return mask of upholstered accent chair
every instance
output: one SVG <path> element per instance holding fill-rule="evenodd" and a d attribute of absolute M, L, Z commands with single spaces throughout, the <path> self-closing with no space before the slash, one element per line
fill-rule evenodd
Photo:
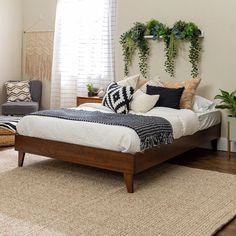
<path fill-rule="evenodd" d="M 33 101 L 27 102 L 5 102 L 2 106 L 2 114 L 5 115 L 18 115 L 16 116 L 26 115 L 28 114 L 39 110 L 42 92 L 42 82 L 38 80 L 34 80 L 30 81 L 30 89 L 32 100 Z"/>

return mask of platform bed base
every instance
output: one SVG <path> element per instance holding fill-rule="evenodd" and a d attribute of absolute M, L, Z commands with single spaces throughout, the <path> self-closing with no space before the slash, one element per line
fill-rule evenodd
<path fill-rule="evenodd" d="M 166 145 L 162 145 L 158 148 L 149 149 L 142 153 L 131 154 L 84 146 L 55 141 L 48 140 L 20 135 L 16 135 L 15 150 L 18 151 L 18 166 L 22 167 L 24 162 L 25 154 L 28 153 L 50 157 L 56 159 L 80 164 L 94 167 L 101 168 L 123 173 L 126 186 L 129 193 L 133 193 L 134 189 L 134 175 L 156 165 L 161 163 L 187 151 L 197 147 L 204 143 L 211 142 L 213 150 L 216 150 L 217 140 L 220 136 L 220 124 L 201 131 L 200 131 L 192 135 L 182 137 L 176 140 L 172 144 Z"/>

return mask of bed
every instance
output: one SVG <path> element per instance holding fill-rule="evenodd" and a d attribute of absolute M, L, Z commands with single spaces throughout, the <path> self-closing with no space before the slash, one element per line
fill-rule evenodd
<path fill-rule="evenodd" d="M 49 117 L 27 116 L 22 119 L 17 126 L 17 131 L 15 148 L 18 152 L 18 167 L 23 166 L 25 153 L 29 153 L 46 156 L 57 159 L 110 170 L 123 173 L 126 186 L 129 193 L 134 192 L 134 175 L 200 145 L 207 142 L 211 142 L 213 149 L 216 149 L 217 140 L 220 136 L 220 112 L 215 110 L 210 112 L 196 113 L 187 109 L 178 110 L 169 108 L 157 107 L 144 114 L 148 116 L 159 116 L 165 118 L 171 123 L 173 129 L 174 143 L 148 149 L 143 152 L 140 151 L 140 142 L 134 130 L 126 127 L 119 127 L 87 122 L 78 122 Z M 111 112 L 108 108 L 104 107 L 100 104 L 94 104 L 90 103 L 81 105 L 78 109 L 92 111 Z"/>

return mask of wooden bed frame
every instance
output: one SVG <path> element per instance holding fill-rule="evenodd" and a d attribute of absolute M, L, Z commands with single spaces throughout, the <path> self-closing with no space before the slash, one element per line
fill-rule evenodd
<path fill-rule="evenodd" d="M 159 146 L 161 147 L 149 149 L 142 153 L 131 154 L 90 147 L 43 139 L 20 135 L 16 135 L 15 150 L 18 151 L 18 166 L 22 168 L 24 160 L 25 153 L 28 153 L 45 156 L 57 159 L 71 162 L 94 167 L 106 169 L 123 173 L 128 193 L 133 193 L 133 189 L 134 175 L 156 165 L 194 148 L 195 148 L 204 143 L 211 142 L 213 150 L 217 150 L 217 140 L 220 136 L 220 124 L 219 124 L 205 130 L 196 132 L 195 134 L 189 136 L 185 136 L 175 140 L 172 144 L 166 145 Z"/>

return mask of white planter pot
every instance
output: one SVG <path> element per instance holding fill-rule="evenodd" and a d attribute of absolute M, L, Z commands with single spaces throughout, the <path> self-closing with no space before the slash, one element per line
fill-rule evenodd
<path fill-rule="evenodd" d="M 228 133 L 229 137 L 229 140 L 232 141 L 236 141 L 236 117 L 234 117 L 228 116 L 228 117 L 227 121 L 228 119 L 229 131 L 228 129 L 229 135 Z"/>

